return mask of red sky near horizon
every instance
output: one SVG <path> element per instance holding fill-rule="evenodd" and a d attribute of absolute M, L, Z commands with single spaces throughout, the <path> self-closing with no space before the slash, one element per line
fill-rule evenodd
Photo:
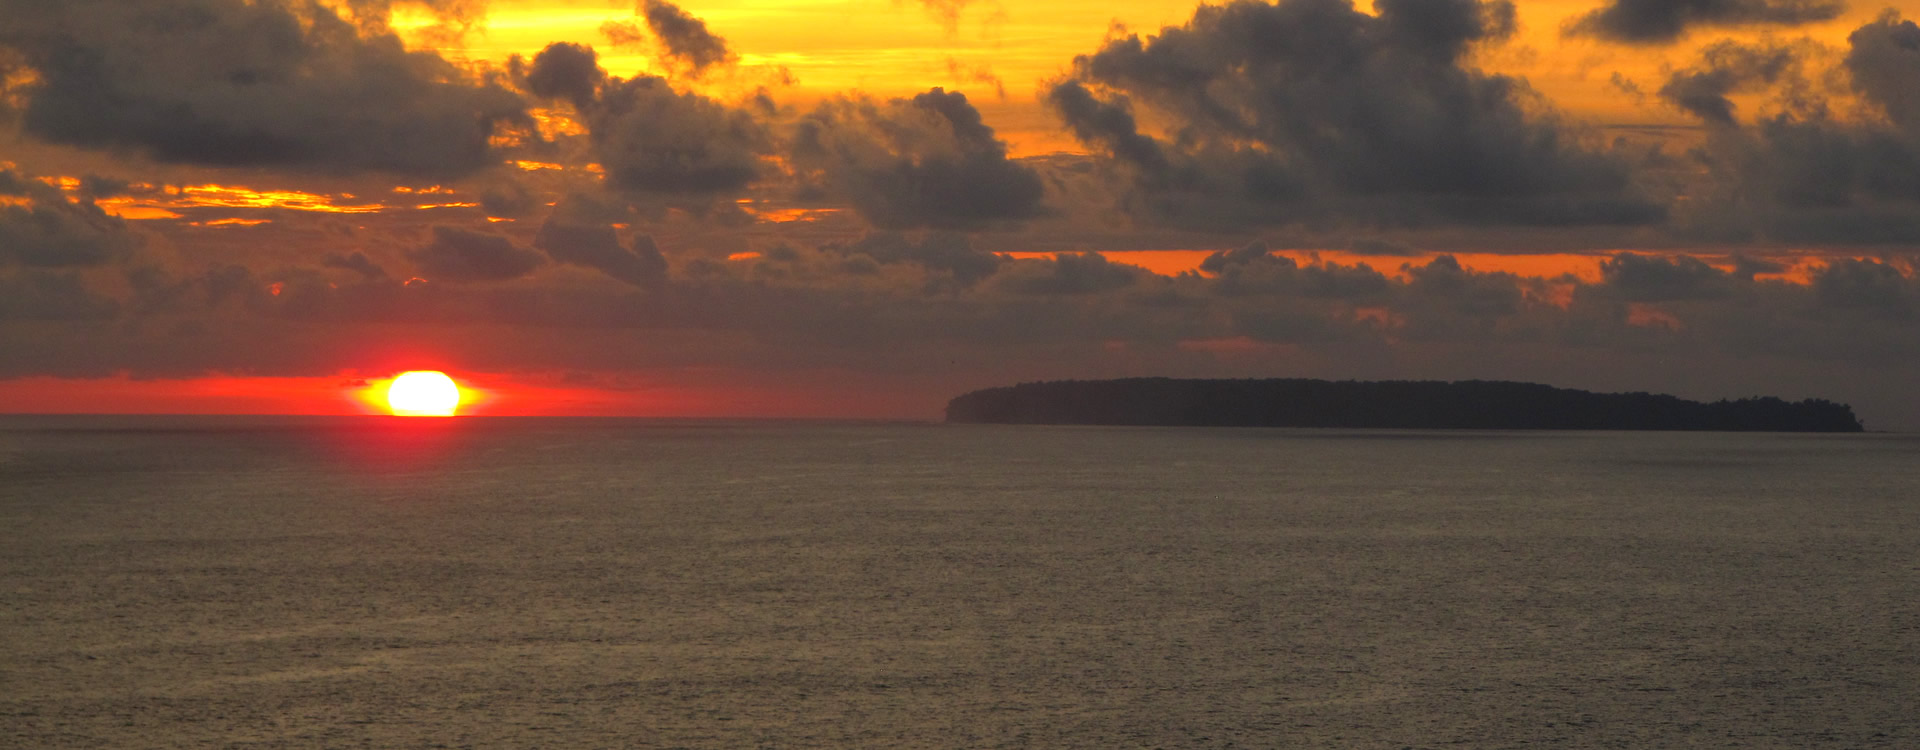
<path fill-rule="evenodd" d="M 304 4 L 264 0 L 112 0 L 69 4 L 0 0 L 0 412 L 356 414 L 371 408 L 359 385 L 411 369 L 444 369 L 479 396 L 466 414 L 930 417 L 962 390 L 1029 380 L 1137 375 L 1532 380 L 1592 390 L 1649 390 L 1705 399 L 1760 394 L 1845 400 L 1875 424 L 1920 429 L 1920 395 L 1901 385 L 1920 369 L 1920 197 L 1906 168 L 1920 157 L 1920 2 L 1651 4 L 1598 0 L 1492 1 L 1009 2 L 545 0 Z"/>

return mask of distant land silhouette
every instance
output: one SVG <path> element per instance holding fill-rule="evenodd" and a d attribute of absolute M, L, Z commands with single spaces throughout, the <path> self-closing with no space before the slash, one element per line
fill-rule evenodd
<path fill-rule="evenodd" d="M 1864 429 L 1848 405 L 1818 399 L 1790 402 L 1772 396 L 1702 403 L 1667 395 L 1643 393 L 1603 394 L 1530 383 L 1490 381 L 1333 381 L 1302 379 L 1209 380 L 1156 378 L 1115 380 L 1039 382 L 973 391 L 950 400 L 946 413 L 947 422 L 962 423 L 1176 426 L 1246 426 L 1347 428 L 1858 432 Z"/>

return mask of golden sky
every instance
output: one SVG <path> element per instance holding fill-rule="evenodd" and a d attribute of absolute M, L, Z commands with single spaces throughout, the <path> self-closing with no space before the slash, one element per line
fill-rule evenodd
<path fill-rule="evenodd" d="M 962 7 L 956 24 L 916 3 L 899 0 L 707 0 L 683 5 L 729 41 L 739 55 L 744 71 L 697 83 L 700 89 L 739 94 L 771 81 L 770 69 L 785 68 L 796 82 L 782 94 L 800 101 L 854 90 L 880 96 L 903 96 L 937 86 L 966 91 L 1022 155 L 1078 148 L 1036 104 L 1036 92 L 1068 70 L 1074 57 L 1095 50 L 1117 25 L 1143 35 L 1188 20 L 1196 4 L 1177 0 L 1068 0 L 1022 3 L 973 2 Z M 1835 20 L 1782 30 L 1724 30 L 1669 47 L 1623 48 L 1562 35 L 1566 23 L 1595 7 L 1593 0 L 1521 0 L 1517 37 L 1480 51 L 1477 62 L 1487 70 L 1523 77 L 1558 107 L 1597 126 L 1687 122 L 1677 110 L 1624 93 L 1613 79 L 1617 73 L 1651 91 L 1668 72 L 1691 63 L 1701 47 L 1725 39 L 1753 40 L 1807 37 L 1829 44 L 1842 45 L 1849 31 L 1890 9 L 1912 16 L 1920 9 L 1920 0 L 1857 3 Z M 602 24 L 634 19 L 634 4 L 609 0 L 497 0 L 488 5 L 483 21 L 457 42 L 436 47 L 452 58 L 500 63 L 515 54 L 530 56 L 555 40 L 594 45 L 611 75 L 665 72 L 643 49 L 615 49 L 600 32 Z M 422 45 L 434 45 L 418 32 L 439 23 L 422 9 L 400 10 L 394 25 Z M 1004 86 L 1005 100 L 994 92 Z"/>

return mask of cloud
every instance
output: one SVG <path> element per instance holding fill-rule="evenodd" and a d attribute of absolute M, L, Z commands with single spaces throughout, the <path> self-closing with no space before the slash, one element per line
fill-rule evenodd
<path fill-rule="evenodd" d="M 1237 250 L 1212 254 L 1202 262 L 1201 270 L 1217 275 L 1212 286 L 1216 293 L 1231 297 L 1251 295 L 1288 296 L 1356 301 L 1385 299 L 1392 286 L 1387 277 L 1368 266 L 1357 264 L 1318 263 L 1302 266 L 1291 258 L 1273 255 L 1265 244 L 1256 242 Z"/>
<path fill-rule="evenodd" d="M 1700 154 L 1713 179 L 1699 190 L 1684 231 L 1721 241 L 1900 245 L 1920 241 L 1920 26 L 1890 13 L 1853 31 L 1839 69 L 1816 74 L 1800 71 L 1812 48 L 1747 47 L 1726 43 L 1709 47 L 1702 64 L 1678 73 L 1668 87 L 1691 113 L 1717 126 Z M 1733 121 L 1728 91 L 1774 92 L 1778 108 L 1746 125 Z M 1842 119 L 1833 113 L 1840 108 L 1807 80 L 1838 79 L 1864 105 L 1869 116 Z"/>
<path fill-rule="evenodd" d="M 1813 288 L 1821 304 L 1826 308 L 1862 311 L 1879 318 L 1905 321 L 1911 318 L 1920 300 L 1920 284 L 1889 264 L 1870 260 L 1841 259 L 1830 263 L 1815 276 Z"/>
<path fill-rule="evenodd" d="M 594 156 L 606 171 L 606 183 L 615 189 L 673 200 L 700 202 L 742 190 L 760 174 L 760 156 L 769 150 L 769 140 L 762 125 L 749 113 L 692 92 L 676 91 L 666 79 L 645 75 L 627 79 L 606 76 L 589 48 L 558 42 L 538 53 L 530 65 L 520 63 L 529 92 L 544 98 L 565 98 L 574 104 L 587 128 Z"/>
<path fill-rule="evenodd" d="M 479 198 L 480 207 L 488 216 L 514 218 L 526 216 L 545 204 L 541 199 L 525 186 L 517 182 L 509 180 L 493 184 L 482 189 Z"/>
<path fill-rule="evenodd" d="M 750 115 L 694 93 L 675 91 L 663 78 L 639 77 L 624 81 L 614 79 L 586 115 L 595 149 L 613 187 L 640 192 L 710 194 L 735 192 L 745 187 L 760 173 L 759 155 L 767 149 L 764 129 Z"/>
<path fill-rule="evenodd" d="M 605 71 L 598 66 L 596 53 L 589 47 L 573 43 L 558 42 L 549 45 L 536 55 L 525 73 L 524 86 L 529 93 L 541 98 L 567 100 L 583 113 L 592 105 L 600 88 L 606 81 Z"/>
<path fill-rule="evenodd" d="M 621 244 L 613 227 L 604 225 L 583 225 L 552 218 L 543 225 L 535 237 L 534 246 L 543 251 L 554 261 L 598 270 L 615 279 L 635 286 L 650 286 L 661 282 L 666 277 L 667 263 L 650 236 L 638 236 L 634 247 L 630 249 Z"/>
<path fill-rule="evenodd" d="M 1557 380 L 1589 376 L 1637 388 L 1651 365 L 1738 396 L 1777 360 L 1839 380 L 1920 361 L 1920 284 L 1895 262 L 1836 261 L 1814 272 L 1814 286 L 1731 277 L 1681 256 L 1615 256 L 1601 282 L 1532 279 L 1472 269 L 1449 255 L 1412 263 L 1390 276 L 1360 265 L 1294 261 L 1253 245 L 1217 255 L 1215 276 L 1162 277 L 1091 254 L 999 261 L 973 284 L 956 284 L 942 267 L 986 260 L 963 235 L 936 233 L 925 237 L 879 232 L 851 245 L 773 247 L 759 261 L 709 263 L 705 271 L 662 278 L 644 293 L 616 284 L 412 284 L 309 268 L 254 272 L 234 264 L 176 281 L 156 278 L 133 282 L 145 300 L 173 299 L 170 304 L 122 304 L 114 326 L 89 324 L 112 316 L 112 304 L 80 281 L 0 275 L 0 296 L 27 282 L 55 290 L 50 297 L 92 303 L 1 308 L 15 321 L 25 309 L 55 320 L 0 322 L 5 372 L 130 371 L 149 374 L 246 367 L 256 372 L 330 372 L 363 361 L 368 349 L 428 342 L 464 367 L 610 370 L 688 367 L 759 372 L 775 380 L 807 367 L 836 367 L 908 377 L 911 372 L 961 372 L 967 377 L 1014 378 L 1043 365 L 1066 377 L 1098 369 L 1249 376 L 1279 368 L 1300 368 L 1335 378 L 1505 376 Z M 599 248 L 619 247 L 610 229 L 586 224 Z M 505 238 L 453 241 L 510 249 Z M 1549 285 L 1565 289 L 1556 302 L 1540 297 Z"/>
<path fill-rule="evenodd" d="M 10 170 L 0 169 L 0 198 L 14 198 L 0 202 L 0 267 L 11 265 L 42 268 L 72 268 L 104 265 L 127 257 L 139 244 L 138 238 L 130 232 L 123 220 L 106 214 L 90 199 L 69 200 L 57 190 Z"/>
<path fill-rule="evenodd" d="M 1701 65 L 1675 72 L 1657 93 L 1660 97 L 1685 112 L 1713 125 L 1728 126 L 1736 123 L 1735 106 L 1728 96 L 1734 93 L 1764 90 L 1784 80 L 1804 81 L 1800 70 L 1803 60 L 1811 50 L 1809 44 L 1789 45 L 1770 44 L 1748 45 L 1724 39 L 1701 52 Z"/>
<path fill-rule="evenodd" d="M 536 253 L 517 247 L 505 237 L 448 226 L 435 226 L 433 230 L 433 240 L 429 245 L 408 253 L 408 258 L 414 262 L 425 277 L 432 281 L 461 282 L 485 282 L 506 281 L 526 276 L 541 264 L 541 257 Z"/>
<path fill-rule="evenodd" d="M 1522 80 L 1479 72 L 1464 64 L 1472 47 L 1511 35 L 1515 23 L 1512 3 L 1465 0 L 1380 0 L 1377 15 L 1362 14 L 1349 0 L 1282 0 L 1276 4 L 1242 0 L 1199 9 L 1188 23 L 1143 39 L 1137 34 L 1111 40 L 1096 53 L 1076 58 L 1073 76 L 1052 86 L 1046 99 L 1080 141 L 1113 157 L 1129 180 L 1129 207 L 1176 226 L 1218 229 L 1335 220 L 1374 225 L 1460 224 L 1549 226 L 1649 224 L 1663 220 L 1664 208 L 1637 195 L 1625 160 L 1581 145 L 1580 135 L 1552 114 Z M 1141 131 L 1133 111 L 1148 109 L 1178 137 L 1167 141 Z"/>
<path fill-rule="evenodd" d="M 1733 277 L 1696 258 L 1685 256 L 1663 257 L 1632 253 L 1619 253 L 1601 263 L 1603 278 L 1607 286 L 1626 300 L 1637 302 L 1659 302 L 1710 298 L 1726 294 L 1726 287 Z"/>
<path fill-rule="evenodd" d="M 886 229 L 928 228 L 973 229 L 1040 216 L 1044 187 L 1038 173 L 1007 158 L 1006 147 L 963 94 L 934 88 L 914 96 L 882 103 L 863 98 L 846 98 L 824 103 L 794 125 L 790 148 L 793 164 L 831 193 L 848 200 L 874 226 Z"/>
<path fill-rule="evenodd" d="M 371 30 L 356 26 L 322 4 L 231 0 L 0 0 L 0 46 L 20 56 L 38 79 L 24 89 L 23 129 L 43 141 L 91 149 L 136 151 L 160 161 L 219 166 L 267 166 L 328 174 L 369 170 L 423 177 L 461 176 L 498 162 L 489 140 L 507 127 L 529 125 L 521 99 L 498 85 L 473 80 L 434 53 L 409 50 L 381 23 Z"/>
<path fill-rule="evenodd" d="M 1032 260 L 1013 264 L 999 281 L 1003 288 L 1020 294 L 1056 296 L 1092 295 L 1124 289 L 1133 286 L 1148 274 L 1144 270 L 1131 266 L 1113 263 L 1097 252 L 1063 253 L 1050 260 Z"/>
<path fill-rule="evenodd" d="M 971 285 L 996 273 L 1006 261 L 1002 256 L 975 248 L 966 234 L 955 232 L 932 232 L 917 241 L 899 232 L 874 232 L 851 244 L 830 246 L 824 249 L 850 256 L 869 258 L 878 263 L 912 263 L 927 269 L 949 273 L 961 285 Z"/>
<path fill-rule="evenodd" d="M 1920 27 L 1890 11 L 1874 21 L 1855 30 L 1849 37 L 1850 50 L 1844 63 L 1854 89 L 1865 99 L 1882 109 L 1894 126 L 1910 137 L 1920 134 Z"/>
<path fill-rule="evenodd" d="M 1567 26 L 1564 33 L 1575 36 L 1589 36 L 1616 42 L 1635 44 L 1663 44 L 1677 41 L 1696 28 L 1717 28 L 1759 26 L 1795 26 L 1832 20 L 1846 11 L 1845 0 L 1610 0 L 1607 4 L 1576 19 Z"/>
<path fill-rule="evenodd" d="M 735 60 L 725 40 L 709 31 L 704 21 L 691 15 L 672 3 L 661 0 L 642 0 L 638 10 L 663 46 L 669 59 L 677 61 L 697 76 L 716 66 L 727 64 Z"/>
<path fill-rule="evenodd" d="M 386 271 L 367 257 L 364 253 L 356 252 L 347 257 L 337 254 L 329 254 L 322 258 L 321 265 L 326 268 L 333 268 L 353 271 L 366 280 L 382 279 L 387 277 Z"/>
<path fill-rule="evenodd" d="M 1403 243 L 1380 238 L 1358 238 L 1351 241 L 1348 245 L 1349 252 L 1360 255 L 1403 257 L 1421 254 L 1418 249 Z"/>
<path fill-rule="evenodd" d="M 58 321 L 67 322 L 108 320 L 116 317 L 120 309 L 119 303 L 87 289 L 78 274 L 41 272 L 36 271 L 9 277 L 0 277 L 0 321 Z"/>
<path fill-rule="evenodd" d="M 1409 276 L 1408 291 L 1423 302 L 1438 304 L 1461 316 L 1484 320 L 1514 314 L 1520 310 L 1524 295 L 1518 283 L 1518 278 L 1510 274 L 1477 272 L 1464 268 L 1453 255 L 1439 255 L 1423 266 L 1409 264 L 1403 267 Z"/>

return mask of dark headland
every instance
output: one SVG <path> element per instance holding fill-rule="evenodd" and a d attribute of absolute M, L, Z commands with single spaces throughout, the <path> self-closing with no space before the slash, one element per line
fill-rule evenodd
<path fill-rule="evenodd" d="M 1039 382 L 974 391 L 950 400 L 945 414 L 949 423 L 1176 426 L 1246 426 L 1344 428 L 1860 432 L 1864 429 L 1849 405 L 1814 399 L 1792 402 L 1769 396 L 1703 403 L 1666 395 L 1643 393 L 1602 394 L 1529 383 L 1486 381 L 1394 381 L 1378 382 L 1277 379 L 1212 380 L 1139 378 L 1115 380 Z"/>

